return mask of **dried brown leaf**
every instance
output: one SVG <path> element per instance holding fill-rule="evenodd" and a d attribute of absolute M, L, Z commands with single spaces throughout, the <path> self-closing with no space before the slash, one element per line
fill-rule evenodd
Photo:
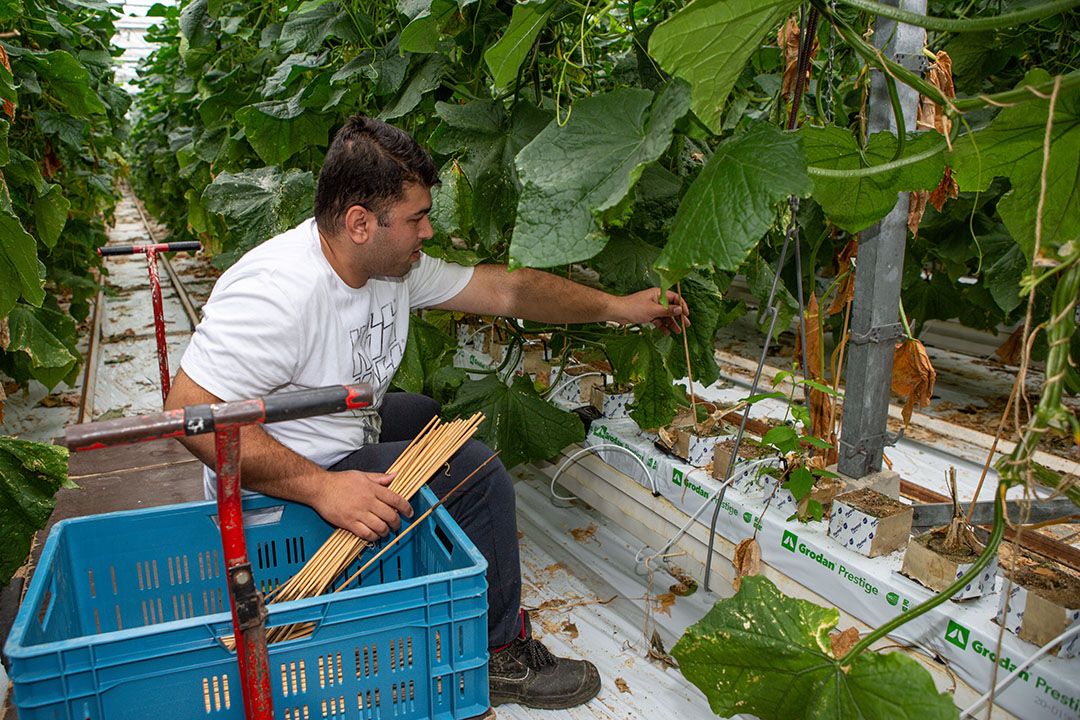
<path fill-rule="evenodd" d="M 777 41 L 784 58 L 784 68 L 781 93 L 785 100 L 794 89 L 798 65 L 798 59 L 801 34 L 797 15 L 793 15 L 780 27 L 777 37 Z M 819 42 L 815 37 L 810 53 L 811 61 L 816 55 L 819 48 Z M 812 64 L 807 62 L 805 82 L 809 81 Z"/>
<path fill-rule="evenodd" d="M 616 686 L 621 693 L 632 693 L 626 680 L 620 677 L 616 677 L 614 682 Z"/>
<path fill-rule="evenodd" d="M 1002 363 L 1009 365 L 1018 365 L 1020 360 L 1023 347 L 1023 326 L 1016 329 L 1005 341 L 1002 345 L 995 350 L 995 355 L 999 358 Z"/>
<path fill-rule="evenodd" d="M 845 277 L 841 280 L 826 315 L 831 316 L 843 311 L 854 295 L 854 284 L 855 274 L 853 264 L 857 257 L 858 251 L 858 235 L 849 239 L 846 245 L 840 250 L 835 259 L 837 276 L 847 272 Z"/>
<path fill-rule="evenodd" d="M 56 393 L 45 396 L 39 403 L 41 407 L 52 408 L 64 406 L 77 407 L 80 403 L 81 398 L 79 393 Z"/>
<path fill-rule="evenodd" d="M 943 135 L 948 136 L 951 130 L 951 119 L 942 111 L 942 107 L 926 96 L 920 96 L 920 101 L 917 111 L 916 125 L 918 129 L 934 129 Z M 929 67 L 924 78 L 946 97 L 952 99 L 955 95 L 955 89 L 952 77 L 952 62 L 950 57 L 945 51 L 938 51 L 936 60 Z"/>
<path fill-rule="evenodd" d="M 907 219 L 907 226 L 913 237 L 917 238 L 920 224 L 924 215 L 929 195 L 928 191 L 923 190 L 909 193 L 909 205 Z"/>
<path fill-rule="evenodd" d="M 598 528 L 595 523 L 591 523 L 590 525 L 584 528 L 575 528 L 570 531 L 575 540 L 579 542 L 583 542 L 592 538 L 596 533 Z"/>
<path fill-rule="evenodd" d="M 842 657 L 859 641 L 860 635 L 859 631 L 854 627 L 850 627 L 842 631 L 835 631 L 830 634 L 830 638 L 832 650 L 834 657 L 838 659 Z"/>
<path fill-rule="evenodd" d="M 0 350 L 7 350 L 10 343 L 10 330 L 7 316 L 0 318 Z"/>
<path fill-rule="evenodd" d="M 937 188 L 930 192 L 928 199 L 931 205 L 940 213 L 947 199 L 956 199 L 958 196 L 958 185 L 952 174 L 951 167 L 946 165 L 943 177 Z"/>
<path fill-rule="evenodd" d="M 3 113 L 7 115 L 10 121 L 14 121 L 15 113 L 15 105 L 13 101 L 4 99 L 2 109 Z M 10 60 L 5 48 L 1 43 L 0 45 L 0 64 L 2 64 L 9 73 L 12 71 Z"/>
<path fill-rule="evenodd" d="M 4 410 L 6 398 L 7 397 L 2 384 L 0 384 L 0 424 L 4 423 Z"/>
<path fill-rule="evenodd" d="M 733 584 L 736 591 L 740 588 L 742 577 L 757 575 L 761 572 L 761 549 L 755 538 L 751 537 L 739 542 L 734 552 L 733 561 L 736 573 L 736 577 Z"/>
<path fill-rule="evenodd" d="M 655 606 L 654 608 L 656 612 L 661 612 L 669 616 L 670 616 L 670 607 L 676 603 L 676 594 L 669 592 L 655 596 L 653 601 Z"/>
<path fill-rule="evenodd" d="M 934 101 L 925 96 L 920 96 L 916 124 L 917 129 L 934 129 L 948 139 L 951 133 L 952 121 Z M 925 79 L 947 98 L 955 98 L 955 89 L 952 76 L 952 62 L 950 57 L 945 51 L 938 51 L 935 62 L 928 68 Z M 928 199 L 939 213 L 947 199 L 958 197 L 958 186 L 952 175 L 950 167 L 946 166 L 944 175 L 937 188 L 929 194 Z M 926 196 L 921 200 L 921 209 L 918 216 L 920 220 L 926 204 Z M 912 211 L 909 210 L 908 226 L 912 228 Z M 914 224 L 913 235 L 917 235 L 918 219 Z"/>
<path fill-rule="evenodd" d="M 894 361 L 891 388 L 894 394 L 908 399 L 901 414 L 906 427 L 909 423 L 914 406 L 924 407 L 930 404 L 936 379 L 936 373 L 926 352 L 924 345 L 918 339 L 906 339 L 896 344 L 894 351 Z"/>
<path fill-rule="evenodd" d="M 567 621 L 561 627 L 561 631 L 566 634 L 572 639 L 578 638 L 579 633 L 578 629 L 574 623 Z"/>

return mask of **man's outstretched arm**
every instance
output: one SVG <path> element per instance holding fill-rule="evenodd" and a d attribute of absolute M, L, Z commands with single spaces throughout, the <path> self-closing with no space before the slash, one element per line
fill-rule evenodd
<path fill-rule="evenodd" d="M 666 305 L 661 302 L 661 289 L 651 288 L 625 296 L 618 296 L 585 286 L 553 274 L 528 268 L 509 271 L 505 265 L 477 265 L 469 284 L 455 297 L 436 307 L 475 314 L 513 317 L 542 323 L 559 324 L 613 321 L 624 324 L 652 323 L 665 332 L 681 332 L 682 325 L 690 323 L 686 303 L 674 292 L 668 291 Z"/>
<path fill-rule="evenodd" d="M 258 424 L 241 429 L 241 477 L 244 488 L 312 506 L 328 523 L 348 530 L 366 540 L 374 541 L 400 526 L 400 514 L 412 517 L 412 507 L 399 495 L 388 488 L 393 476 L 357 471 L 330 472 L 326 470 L 283 445 L 272 437 Z M 190 405 L 221 402 L 218 398 L 196 383 L 181 369 L 177 374 L 164 408 L 175 409 Z M 179 438 L 181 442 L 207 466 L 214 468 L 216 460 L 214 436 L 209 434 Z"/>

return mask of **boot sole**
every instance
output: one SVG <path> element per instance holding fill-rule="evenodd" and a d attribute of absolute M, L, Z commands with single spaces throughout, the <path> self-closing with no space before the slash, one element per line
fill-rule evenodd
<path fill-rule="evenodd" d="M 547 699 L 531 697 L 525 694 L 518 694 L 490 695 L 490 702 L 493 707 L 509 703 L 513 703 L 536 709 L 567 709 L 584 704 L 597 696 L 602 686 L 598 676 L 594 687 L 590 685 L 571 696 Z"/>

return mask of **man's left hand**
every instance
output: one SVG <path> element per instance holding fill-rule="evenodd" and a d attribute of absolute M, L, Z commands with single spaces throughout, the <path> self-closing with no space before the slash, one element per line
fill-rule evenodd
<path fill-rule="evenodd" d="M 690 323 L 688 307 L 685 302 L 676 292 L 670 290 L 666 292 L 667 305 L 661 304 L 662 292 L 659 288 L 650 288 L 617 299 L 617 311 L 616 320 L 625 324 L 642 324 L 650 322 L 665 334 L 675 333 L 680 334 Z"/>

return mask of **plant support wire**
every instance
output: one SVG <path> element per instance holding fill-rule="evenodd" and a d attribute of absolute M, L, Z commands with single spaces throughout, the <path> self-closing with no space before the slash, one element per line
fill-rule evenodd
<path fill-rule="evenodd" d="M 801 370 L 804 375 L 807 371 L 806 362 L 807 354 L 802 290 L 800 241 L 797 222 L 798 198 L 789 198 L 789 219 L 765 309 L 769 316 L 769 322 L 761 353 L 750 389 L 750 398 L 757 394 L 760 381 L 771 345 L 779 313 L 777 292 L 789 248 L 794 243 L 795 250 L 798 302 L 799 336 L 803 357 Z M 744 409 L 731 455 L 710 521 L 708 546 L 703 583 L 706 592 L 710 589 L 711 571 L 719 513 L 736 463 L 752 406 L 749 402 Z M 809 63 L 809 56 L 816 30 L 818 11 L 812 8 L 808 13 L 803 13 L 804 20 L 800 32 L 800 46 L 792 108 L 787 125 L 788 130 L 793 130 L 797 120 Z"/>

